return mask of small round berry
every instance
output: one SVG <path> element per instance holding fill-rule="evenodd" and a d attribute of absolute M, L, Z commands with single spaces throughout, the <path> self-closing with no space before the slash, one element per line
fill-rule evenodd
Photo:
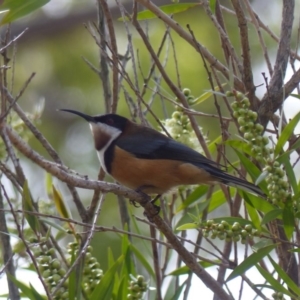
<path fill-rule="evenodd" d="M 191 90 L 187 88 L 184 88 L 183 91 L 184 96 L 189 96 L 191 94 Z"/>

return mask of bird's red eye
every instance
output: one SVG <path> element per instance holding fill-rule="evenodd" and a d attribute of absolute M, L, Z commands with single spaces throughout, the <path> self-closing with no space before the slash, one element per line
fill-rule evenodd
<path fill-rule="evenodd" d="M 112 118 L 108 118 L 107 121 L 108 126 L 109 125 L 113 125 L 114 124 L 114 120 Z"/>

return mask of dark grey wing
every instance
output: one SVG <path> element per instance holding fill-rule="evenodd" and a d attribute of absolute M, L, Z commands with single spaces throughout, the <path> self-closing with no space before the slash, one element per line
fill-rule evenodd
<path fill-rule="evenodd" d="M 213 165 L 217 165 L 216 163 L 208 159 L 204 156 L 196 151 L 186 146 L 155 131 L 147 130 L 147 132 L 140 131 L 132 135 L 121 136 L 116 140 L 115 145 L 116 145 L 139 158 L 148 159 L 166 159 L 183 161 L 192 163 L 200 167 L 204 164 Z"/>

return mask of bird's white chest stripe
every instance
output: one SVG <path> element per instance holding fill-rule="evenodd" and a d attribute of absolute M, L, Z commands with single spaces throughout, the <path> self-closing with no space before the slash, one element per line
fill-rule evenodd
<path fill-rule="evenodd" d="M 97 153 L 101 166 L 104 170 L 107 174 L 108 173 L 107 169 L 105 165 L 105 160 L 104 158 L 105 152 L 114 140 L 122 133 L 119 129 L 109 126 L 105 124 L 97 124 L 96 126 L 100 126 L 101 126 L 101 130 L 105 133 L 107 133 L 110 137 L 110 138 L 106 144 L 101 150 L 97 151 Z M 95 123 L 94 125 L 90 124 L 91 131 L 93 132 L 92 126 L 95 126 Z"/>

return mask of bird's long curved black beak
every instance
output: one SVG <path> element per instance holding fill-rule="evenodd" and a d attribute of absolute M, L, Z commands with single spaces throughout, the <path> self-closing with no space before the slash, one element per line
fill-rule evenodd
<path fill-rule="evenodd" d="M 62 111 L 71 113 L 79 116 L 86 120 L 86 121 L 91 122 L 95 122 L 95 118 L 91 116 L 78 111 L 67 109 L 59 109 L 59 111 Z"/>

